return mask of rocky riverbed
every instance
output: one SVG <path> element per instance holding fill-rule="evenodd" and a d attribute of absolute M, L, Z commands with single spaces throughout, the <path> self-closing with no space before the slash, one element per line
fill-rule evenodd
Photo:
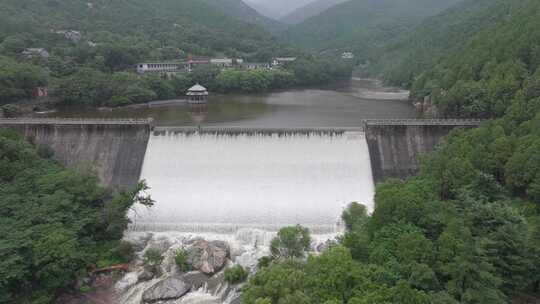
<path fill-rule="evenodd" d="M 136 251 L 136 256 L 130 267 L 130 271 L 121 278 L 114 286 L 116 297 L 115 303 L 130 304 L 218 304 L 225 303 L 229 304 L 240 303 L 240 289 L 242 284 L 231 285 L 225 281 L 224 276 L 225 269 L 234 265 L 240 265 L 252 275 L 256 270 L 258 258 L 269 255 L 269 244 L 275 233 L 254 229 L 243 229 L 232 235 L 193 234 L 176 232 L 162 232 L 158 233 L 140 232 L 127 232 L 125 239 L 133 244 Z M 143 263 L 145 253 L 150 250 L 160 253 L 162 258 L 161 262 L 155 267 L 149 267 Z M 333 239 L 336 235 L 323 235 L 313 237 L 312 250 L 317 251 L 322 250 L 329 239 Z M 175 255 L 180 250 L 185 251 L 188 264 L 192 270 L 184 273 L 175 262 Z"/>

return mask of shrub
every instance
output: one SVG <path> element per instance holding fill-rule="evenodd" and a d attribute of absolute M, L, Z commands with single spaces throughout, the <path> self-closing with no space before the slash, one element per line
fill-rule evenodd
<path fill-rule="evenodd" d="M 154 267 L 159 265 L 161 262 L 163 258 L 159 250 L 152 248 L 150 248 L 145 252 L 143 257 L 143 261 L 145 265 Z"/>
<path fill-rule="evenodd" d="M 258 267 L 259 269 L 264 268 L 270 266 L 271 263 L 273 259 L 269 256 L 265 256 L 258 259 Z"/>
<path fill-rule="evenodd" d="M 237 284 L 242 282 L 246 280 L 248 276 L 248 274 L 241 265 L 236 265 L 236 266 L 229 268 L 225 270 L 224 275 L 225 281 L 231 284 Z"/>
<path fill-rule="evenodd" d="M 342 219 L 344 222 L 347 230 L 351 230 L 355 224 L 361 224 L 367 221 L 368 215 L 366 207 L 356 202 L 354 202 L 349 205 L 347 209 L 343 211 L 342 215 Z"/>
<path fill-rule="evenodd" d="M 176 264 L 182 272 L 186 272 L 191 270 L 191 266 L 189 264 L 187 260 L 187 255 L 185 250 L 181 249 L 180 249 L 176 251 L 175 256 L 175 260 Z"/>
<path fill-rule="evenodd" d="M 18 116 L 21 115 L 21 111 L 19 107 L 15 105 L 11 104 L 6 104 L 1 107 L 1 110 L 4 116 L 5 117 L 9 118 L 13 118 Z"/>
<path fill-rule="evenodd" d="M 299 258 L 304 257 L 305 251 L 308 251 L 311 241 L 310 233 L 308 229 L 299 225 L 294 226 L 281 228 L 276 237 L 272 240 L 271 245 L 271 252 L 274 258 Z"/>
<path fill-rule="evenodd" d="M 107 103 L 107 106 L 114 107 L 122 106 L 126 105 L 131 104 L 131 102 L 129 98 L 125 96 L 120 96 L 116 95 L 112 97 L 111 98 Z"/>

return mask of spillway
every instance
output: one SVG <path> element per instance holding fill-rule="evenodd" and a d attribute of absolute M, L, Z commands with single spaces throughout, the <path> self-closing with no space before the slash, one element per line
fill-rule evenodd
<path fill-rule="evenodd" d="M 307 226 L 315 233 L 320 234 L 337 232 L 340 228 L 339 221 L 341 212 L 352 201 L 364 203 L 372 211 L 374 190 L 369 153 L 363 131 L 279 132 L 210 132 L 206 133 L 161 131 L 151 134 L 143 165 L 142 176 L 151 188 L 150 193 L 157 204 L 150 209 L 138 207 L 131 215 L 132 223 L 130 230 L 135 231 L 175 231 L 201 233 L 236 233 L 243 228 L 275 231 L 284 225 L 299 224 Z"/>

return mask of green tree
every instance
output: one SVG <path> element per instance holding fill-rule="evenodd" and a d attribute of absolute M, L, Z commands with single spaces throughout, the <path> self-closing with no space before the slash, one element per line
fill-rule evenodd
<path fill-rule="evenodd" d="M 280 229 L 277 235 L 271 242 L 270 248 L 272 255 L 276 258 L 297 258 L 304 257 L 305 253 L 309 248 L 311 241 L 309 230 L 299 225 L 287 227 Z"/>

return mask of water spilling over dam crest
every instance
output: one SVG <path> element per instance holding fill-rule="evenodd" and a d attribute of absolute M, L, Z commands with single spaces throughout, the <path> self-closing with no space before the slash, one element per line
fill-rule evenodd
<path fill-rule="evenodd" d="M 342 210 L 351 202 L 356 201 L 366 204 L 369 209 L 373 208 L 374 188 L 368 148 L 363 133 L 357 131 L 277 132 L 225 133 L 221 132 L 195 133 L 165 131 L 153 133 L 150 137 L 141 175 L 152 188 L 150 192 L 157 205 L 149 209 L 141 208 L 132 213 L 132 231 L 166 231 L 234 233 L 240 229 L 253 228 L 274 231 L 286 225 L 301 224 L 311 228 L 313 233 L 331 233 L 339 230 L 338 223 Z"/>

